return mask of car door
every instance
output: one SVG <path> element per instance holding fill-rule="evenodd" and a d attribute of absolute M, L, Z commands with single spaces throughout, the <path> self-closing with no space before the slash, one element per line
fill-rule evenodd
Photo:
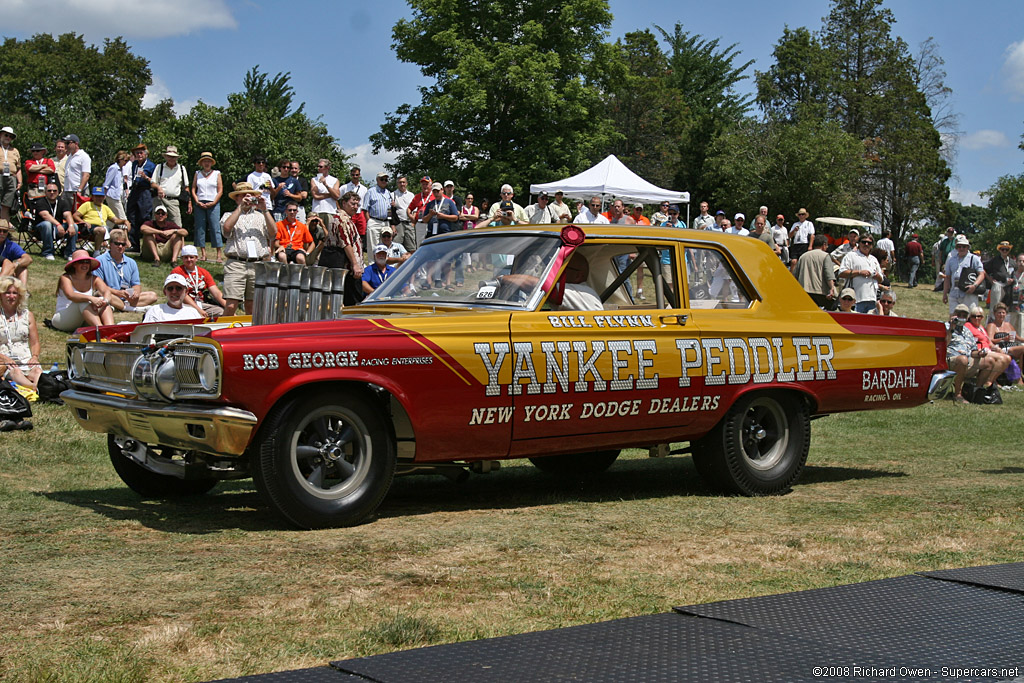
<path fill-rule="evenodd" d="M 559 310 L 551 296 L 535 311 L 511 314 L 511 382 L 507 387 L 514 404 L 512 454 L 530 455 L 552 450 L 592 450 L 677 440 L 704 411 L 712 410 L 711 399 L 694 393 L 694 376 L 699 375 L 699 331 L 677 293 L 681 247 L 668 240 L 591 241 L 577 249 L 590 265 L 586 284 L 599 294 L 603 305 L 597 310 Z M 638 298 L 637 273 L 643 263 L 647 299 Z"/>

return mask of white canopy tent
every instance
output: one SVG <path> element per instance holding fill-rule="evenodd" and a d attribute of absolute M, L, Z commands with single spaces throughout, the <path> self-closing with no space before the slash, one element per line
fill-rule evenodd
<path fill-rule="evenodd" d="M 577 175 L 558 181 L 540 184 L 531 184 L 530 189 L 531 194 L 538 194 L 543 191 L 551 193 L 560 190 L 568 197 L 586 199 L 595 195 L 609 196 L 629 201 L 649 203 L 658 203 L 665 201 L 689 204 L 689 192 L 678 192 L 660 188 L 645 180 L 630 170 L 614 155 L 610 155 L 605 159 L 589 169 Z"/>

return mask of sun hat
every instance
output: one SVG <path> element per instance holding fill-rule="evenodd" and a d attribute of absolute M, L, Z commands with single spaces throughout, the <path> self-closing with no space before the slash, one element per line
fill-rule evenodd
<path fill-rule="evenodd" d="M 958 234 L 955 240 L 955 246 L 969 246 L 970 242 L 966 236 L 962 234 Z"/>
<path fill-rule="evenodd" d="M 181 250 L 181 256 L 198 256 L 198 249 L 193 245 L 184 245 Z"/>
<path fill-rule="evenodd" d="M 173 145 L 168 145 L 164 153 L 164 157 L 180 157 L 177 147 Z"/>
<path fill-rule="evenodd" d="M 209 159 L 216 166 L 216 161 L 212 153 L 207 151 L 208 152 L 202 152 L 199 157 L 198 161 L 200 162 L 205 159 Z"/>
<path fill-rule="evenodd" d="M 17 137 L 12 127 L 10 126 L 5 126 L 0 128 L 0 132 L 7 133 L 11 135 L 12 139 Z"/>
<path fill-rule="evenodd" d="M 232 200 L 241 195 L 250 195 L 261 196 L 262 192 L 253 188 L 251 184 L 243 181 L 235 184 L 233 191 L 229 193 L 229 196 Z"/>
<path fill-rule="evenodd" d="M 66 273 L 72 272 L 77 264 L 84 261 L 89 262 L 91 267 L 90 270 L 97 270 L 100 266 L 99 261 L 89 255 L 88 251 L 82 249 L 78 249 L 72 254 L 72 258 L 65 265 L 64 269 Z"/>

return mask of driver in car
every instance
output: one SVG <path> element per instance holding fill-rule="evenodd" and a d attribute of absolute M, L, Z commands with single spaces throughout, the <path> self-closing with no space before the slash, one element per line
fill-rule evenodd
<path fill-rule="evenodd" d="M 589 273 L 589 264 L 586 258 L 578 251 L 573 253 L 565 270 L 565 285 L 561 303 L 553 310 L 576 311 L 604 310 L 600 297 L 596 291 L 586 283 Z M 538 284 L 539 278 L 533 275 L 520 273 L 498 276 L 499 285 L 508 284 L 526 292 L 532 291 Z"/>

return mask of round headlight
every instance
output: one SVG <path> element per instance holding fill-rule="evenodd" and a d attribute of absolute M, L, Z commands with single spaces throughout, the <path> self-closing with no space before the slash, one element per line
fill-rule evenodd
<path fill-rule="evenodd" d="M 173 393 L 176 386 L 175 367 L 174 357 L 168 356 L 159 364 L 154 373 L 154 383 L 157 390 L 163 397 L 172 401 L 174 397 Z"/>
<path fill-rule="evenodd" d="M 217 379 L 217 364 L 212 354 L 207 353 L 203 353 L 200 358 L 197 369 L 198 378 L 204 392 L 213 393 L 216 391 Z"/>

